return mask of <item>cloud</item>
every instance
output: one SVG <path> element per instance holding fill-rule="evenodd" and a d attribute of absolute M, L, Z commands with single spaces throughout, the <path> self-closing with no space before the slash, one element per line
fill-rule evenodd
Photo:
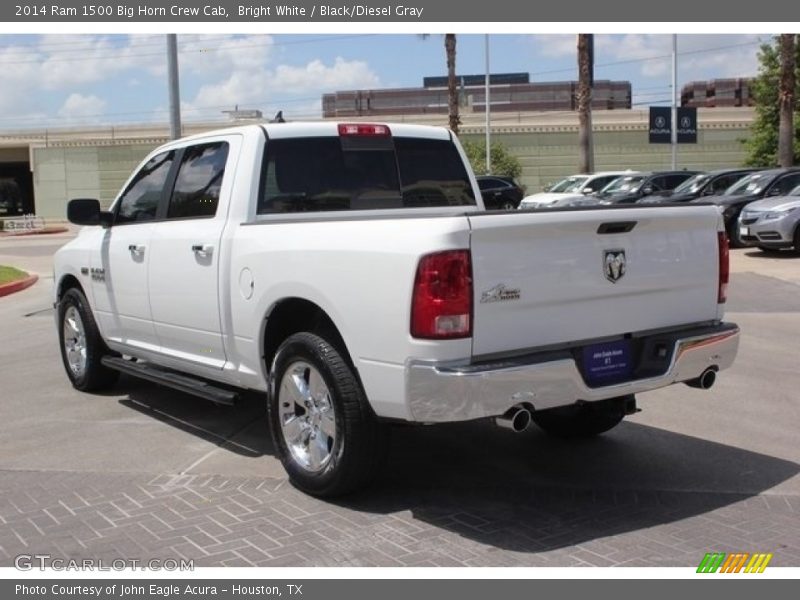
<path fill-rule="evenodd" d="M 76 119 L 80 119 L 89 117 L 98 118 L 102 113 L 106 106 L 106 102 L 97 96 L 93 95 L 83 95 L 79 93 L 72 93 L 67 98 L 64 103 L 58 111 L 59 116 L 69 120 Z"/>
<path fill-rule="evenodd" d="M 338 56 L 330 65 L 319 59 L 297 66 L 283 64 L 271 69 L 250 70 L 244 69 L 233 72 L 224 80 L 201 86 L 193 100 L 185 104 L 188 116 L 219 116 L 220 110 L 238 105 L 243 108 L 260 108 L 268 115 L 277 110 L 283 110 L 287 114 L 300 114 L 319 117 L 321 113 L 320 99 L 323 92 L 337 89 L 372 88 L 380 86 L 380 80 L 365 61 L 347 60 Z"/>
<path fill-rule="evenodd" d="M 691 81 L 697 79 L 752 76 L 756 74 L 758 66 L 757 54 L 759 35 L 707 34 L 683 34 L 678 36 L 678 61 L 681 81 Z M 635 69 L 643 76 L 649 78 L 667 78 L 671 68 L 672 36 L 665 34 L 639 34 L 611 35 L 597 34 L 595 38 L 596 76 L 603 78 L 603 71 L 620 63 Z M 567 58 L 576 56 L 577 46 L 575 35 L 557 35 L 539 34 L 532 36 L 537 51 L 543 56 L 553 58 Z"/>

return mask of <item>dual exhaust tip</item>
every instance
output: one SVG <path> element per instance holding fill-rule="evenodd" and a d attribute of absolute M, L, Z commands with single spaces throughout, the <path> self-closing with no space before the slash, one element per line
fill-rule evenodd
<path fill-rule="evenodd" d="M 716 380 L 717 367 L 710 367 L 703 372 L 698 378 L 684 382 L 690 387 L 707 390 L 711 388 L 714 384 Z"/>
<path fill-rule="evenodd" d="M 501 416 L 495 418 L 495 423 L 500 427 L 518 433 L 525 431 L 530 425 L 532 421 L 531 411 L 521 404 L 513 407 Z M 684 382 L 689 386 L 700 389 L 710 389 L 714 384 L 716 380 L 717 367 L 708 367 L 698 378 Z"/>
<path fill-rule="evenodd" d="M 523 406 L 514 406 L 503 415 L 495 418 L 495 422 L 499 427 L 510 430 L 516 433 L 519 433 L 526 430 L 532 421 L 531 412 Z"/>

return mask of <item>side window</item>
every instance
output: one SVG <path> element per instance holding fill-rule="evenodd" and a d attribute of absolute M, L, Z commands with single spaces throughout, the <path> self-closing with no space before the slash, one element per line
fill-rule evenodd
<path fill-rule="evenodd" d="M 173 191 L 169 202 L 167 218 L 194 218 L 213 217 L 216 213 L 229 147 L 226 142 L 213 143 L 187 147 L 184 151 Z"/>
<path fill-rule="evenodd" d="M 163 189 L 174 160 L 175 152 L 169 151 L 158 155 L 149 160 L 137 174 L 119 200 L 115 223 L 123 223 L 149 221 L 155 218 L 158 205 L 163 193 Z"/>
<path fill-rule="evenodd" d="M 780 191 L 780 195 L 788 195 L 790 191 L 796 187 L 800 182 L 800 173 L 795 173 L 781 178 L 773 188 L 777 187 Z"/>
<path fill-rule="evenodd" d="M 711 187 L 715 194 L 720 194 L 738 180 L 742 176 L 737 174 L 732 174 L 719 177 L 713 183 L 712 181 Z"/>
<path fill-rule="evenodd" d="M 602 176 L 594 179 L 587 187 L 591 187 L 593 192 L 599 191 L 609 183 L 614 180 L 618 176 Z"/>
<path fill-rule="evenodd" d="M 666 183 L 666 177 L 662 176 L 654 177 L 647 183 L 645 187 L 648 186 L 652 187 L 653 191 L 661 191 L 665 189 Z"/>
<path fill-rule="evenodd" d="M 690 175 L 673 175 L 667 177 L 664 189 L 671 190 L 675 188 L 690 177 Z"/>
<path fill-rule="evenodd" d="M 491 188 L 496 187 L 496 184 L 494 180 L 486 179 L 482 179 L 478 180 L 478 187 L 482 192 Z"/>

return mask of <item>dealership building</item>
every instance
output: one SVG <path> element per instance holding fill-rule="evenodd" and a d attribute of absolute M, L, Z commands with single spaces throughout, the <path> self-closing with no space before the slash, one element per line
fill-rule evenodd
<path fill-rule="evenodd" d="M 50 129 L 0 133 L 0 180 L 14 180 L 21 196 L 21 212 L 33 213 L 50 221 L 64 219 L 68 199 L 79 197 L 98 198 L 105 207 L 109 205 L 131 172 L 147 153 L 168 139 L 168 123 L 160 125 Z M 493 110 L 490 129 L 492 140 L 502 143 L 520 160 L 523 168 L 521 181 L 531 193 L 557 178 L 576 172 L 578 160 L 578 116 L 574 110 Z M 641 170 L 670 168 L 671 160 L 670 145 L 648 144 L 648 109 L 616 108 L 593 111 L 595 163 L 596 170 L 628 169 Z M 741 165 L 745 157 L 742 139 L 747 137 L 755 114 L 751 106 L 716 106 L 698 108 L 698 139 L 696 144 L 681 145 L 678 150 L 678 167 L 703 170 Z M 395 121 L 446 126 L 448 116 L 443 111 L 386 115 L 339 115 L 336 119 Z M 482 111 L 462 111 L 461 138 L 484 140 L 486 115 Z M 187 135 L 239 123 L 228 121 L 184 124 L 183 134 Z"/>

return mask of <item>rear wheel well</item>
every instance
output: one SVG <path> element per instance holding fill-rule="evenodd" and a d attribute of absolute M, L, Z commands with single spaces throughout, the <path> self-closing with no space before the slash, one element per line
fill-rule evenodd
<path fill-rule="evenodd" d="M 264 360 L 268 373 L 270 369 L 277 350 L 283 341 L 293 334 L 301 332 L 311 332 L 323 338 L 335 347 L 353 370 L 357 372 L 341 335 L 332 320 L 322 308 L 312 302 L 298 298 L 292 298 L 281 301 L 268 315 L 264 335 Z"/>

